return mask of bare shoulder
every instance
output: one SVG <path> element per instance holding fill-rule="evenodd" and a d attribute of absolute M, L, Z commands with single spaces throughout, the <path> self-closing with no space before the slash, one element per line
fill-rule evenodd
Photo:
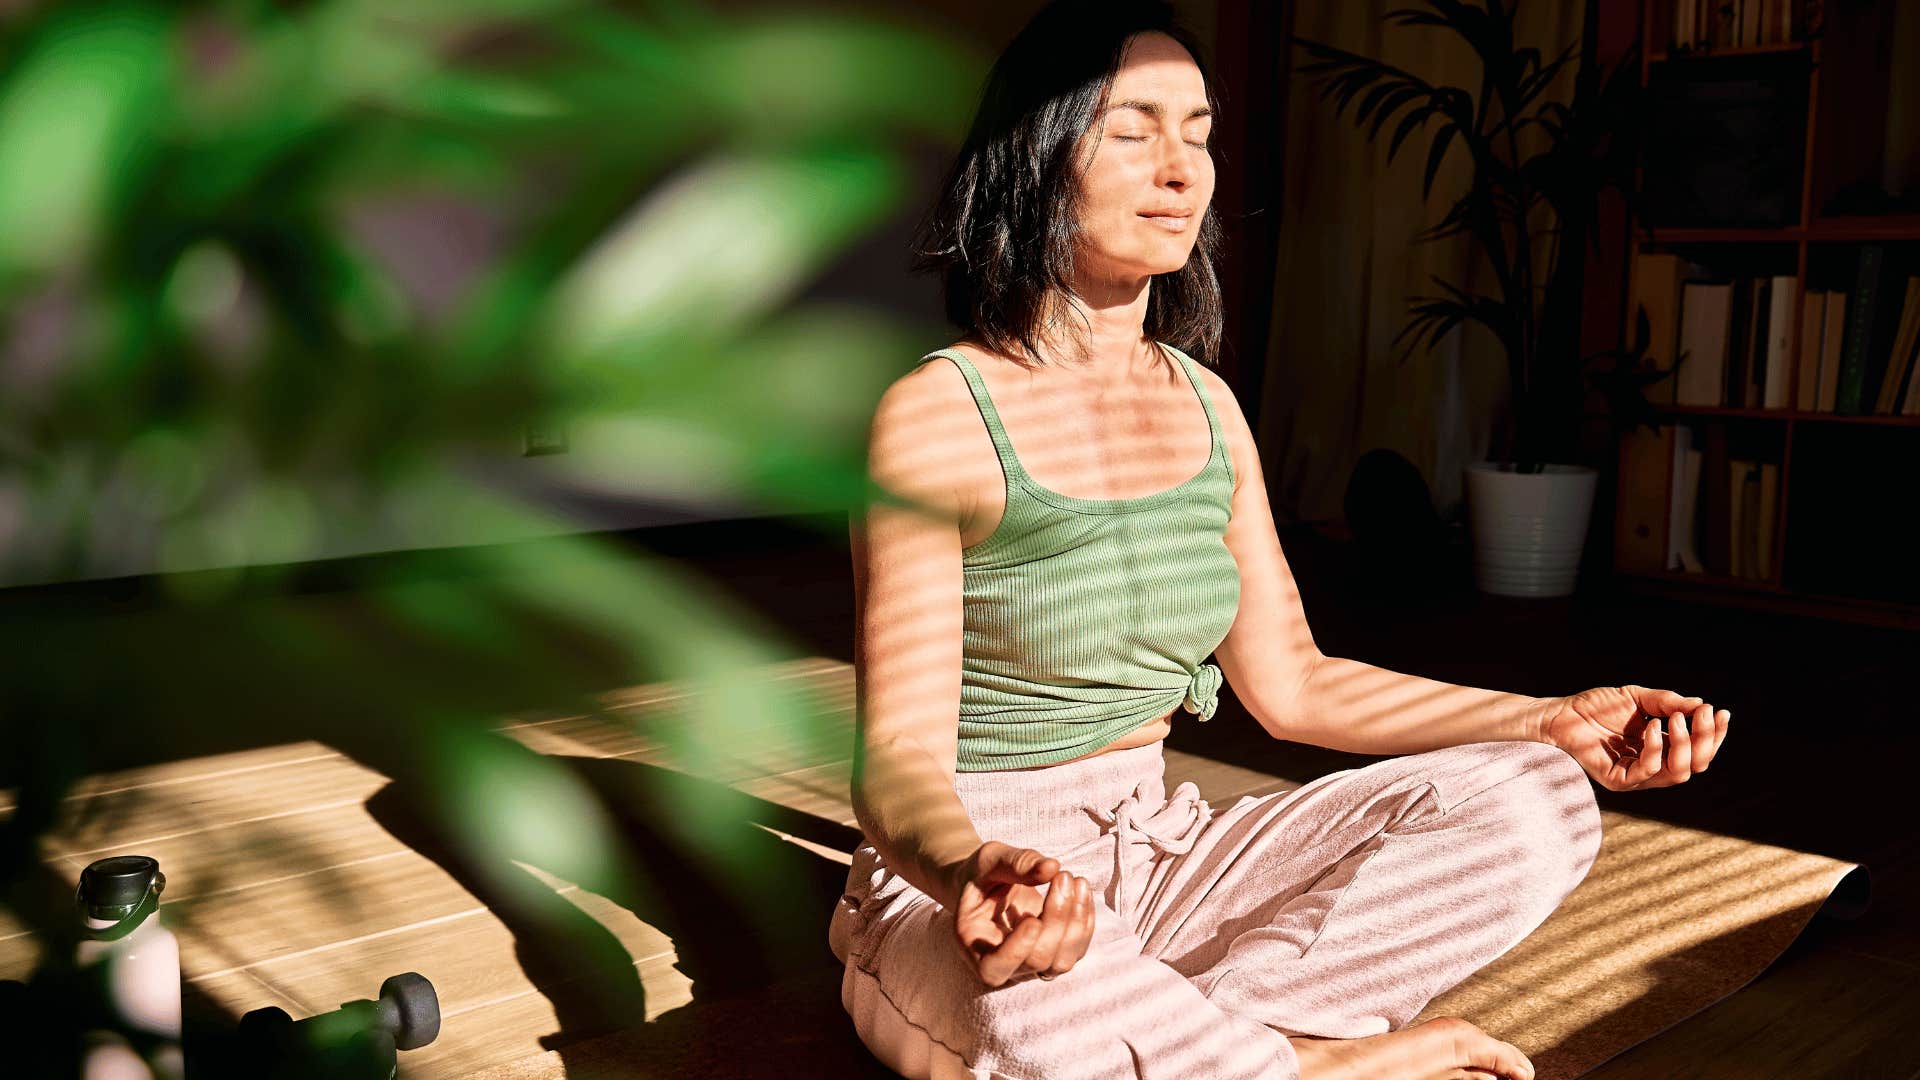
<path fill-rule="evenodd" d="M 883 392 L 877 404 L 869 434 L 868 467 L 872 480 L 896 494 L 924 501 L 965 518 L 973 512 L 983 475 L 982 462 L 997 468 L 991 440 L 978 413 L 968 383 L 956 364 L 937 356 L 919 364 L 895 380 Z"/>

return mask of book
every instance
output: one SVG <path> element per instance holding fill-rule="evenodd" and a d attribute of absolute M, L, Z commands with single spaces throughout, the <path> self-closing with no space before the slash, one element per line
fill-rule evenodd
<path fill-rule="evenodd" d="M 1742 277 L 1733 283 L 1725 378 L 1718 404 L 1733 407 L 1744 407 L 1747 402 L 1747 388 L 1750 378 L 1751 344 L 1754 334 L 1756 280 Z"/>
<path fill-rule="evenodd" d="M 1899 327 L 1884 368 L 1871 411 L 1876 414 L 1894 413 L 1905 386 L 1907 371 L 1911 361 L 1916 335 L 1920 335 L 1920 276 L 1909 276 L 1905 290 Z"/>
<path fill-rule="evenodd" d="M 1819 412 L 1831 412 L 1835 411 L 1838 381 L 1843 349 L 1849 296 L 1845 291 L 1836 290 L 1827 293 L 1826 313 L 1823 322 L 1823 338 L 1821 348 L 1821 375 L 1814 409 Z"/>
<path fill-rule="evenodd" d="M 1667 570 L 1700 574 L 1704 569 L 1699 555 L 1697 531 L 1701 464 L 1703 455 L 1693 429 L 1685 424 L 1674 427 L 1673 474 L 1671 479 L 1667 539 Z"/>
<path fill-rule="evenodd" d="M 1674 443 L 1680 424 L 1670 423 L 1643 434 L 1636 433 L 1619 440 L 1620 459 L 1617 476 L 1633 479 L 1617 484 L 1618 500 L 1613 522 L 1615 566 L 1622 572 L 1633 574 L 1657 574 L 1671 568 L 1671 548 L 1672 494 L 1670 481 L 1673 471 Z"/>
<path fill-rule="evenodd" d="M 1636 325 L 1638 313 L 1643 312 L 1647 315 L 1650 335 L 1645 361 L 1654 370 L 1670 371 L 1678 354 L 1681 292 L 1687 263 L 1678 256 L 1670 254 L 1643 254 L 1635 256 L 1630 268 L 1630 302 Z M 1659 404 L 1675 404 L 1676 377 L 1668 377 L 1647 388 L 1648 399 Z"/>
<path fill-rule="evenodd" d="M 1712 406 L 1722 404 L 1732 286 L 1724 283 L 1689 282 L 1684 285 L 1681 308 L 1681 352 L 1684 357 L 1676 377 L 1675 404 Z"/>
<path fill-rule="evenodd" d="M 1920 415 L 1920 371 L 1910 370 L 1907 385 L 1903 393 L 1899 414 L 1909 416 Z M 1915 356 L 1909 360 L 1910 368 L 1920 368 L 1920 341 L 1915 342 Z"/>
<path fill-rule="evenodd" d="M 1771 462 L 1763 462 L 1759 464 L 1758 492 L 1756 577 L 1772 581 L 1776 576 L 1774 571 L 1775 523 L 1777 512 L 1779 489 L 1779 465 Z"/>
<path fill-rule="evenodd" d="M 1700 511 L 1702 518 L 1699 528 L 1701 561 L 1706 573 L 1723 576 L 1731 574 L 1731 496 L 1728 440 L 1725 424 L 1708 424 L 1703 428 L 1705 440 L 1702 450 Z"/>
<path fill-rule="evenodd" d="M 1748 492 L 1748 478 L 1754 474 L 1754 462 L 1744 459 L 1731 459 L 1728 463 L 1728 484 L 1730 497 L 1729 550 L 1728 574 L 1735 577 L 1750 577 L 1751 546 L 1748 541 L 1751 524 L 1758 509 L 1751 504 Z"/>
<path fill-rule="evenodd" d="M 1699 0 L 1677 0 L 1674 6 L 1673 46 L 1677 50 L 1691 50 L 1696 44 L 1695 29 Z"/>
<path fill-rule="evenodd" d="M 1771 278 L 1757 278 L 1750 282 L 1752 293 L 1748 336 L 1744 344 L 1743 378 L 1740 401 L 1741 407 L 1759 407 L 1763 399 L 1762 392 L 1766 354 L 1766 343 L 1770 330 Z"/>
<path fill-rule="evenodd" d="M 1724 48 L 1736 46 L 1738 40 L 1738 24 L 1739 12 L 1737 4 L 1731 0 L 1720 0 L 1712 5 L 1710 40 L 1715 47 Z"/>
<path fill-rule="evenodd" d="M 1916 367 L 1920 367 L 1920 333 L 1916 333 L 1916 339 L 1909 346 L 1905 357 L 1900 366 L 1900 373 L 1897 385 L 1889 396 L 1888 407 L 1881 411 L 1888 415 L 1902 415 L 1905 400 L 1911 396 L 1915 384 L 1920 384 L 1920 372 L 1916 372 Z M 1893 378 L 1890 374 L 1890 384 Z"/>
<path fill-rule="evenodd" d="M 1761 33 L 1762 21 L 1765 11 L 1763 3 L 1759 0 L 1737 0 L 1737 46 L 1751 46 L 1760 44 L 1762 40 Z"/>
<path fill-rule="evenodd" d="M 1887 353 L 1891 351 L 1891 339 L 1897 331 L 1898 303 L 1889 293 L 1890 287 L 1886 247 L 1880 244 L 1864 244 L 1857 258 L 1855 286 L 1849 302 L 1846 334 L 1835 411 L 1845 415 L 1859 415 L 1870 410 L 1876 396 Z"/>
<path fill-rule="evenodd" d="M 1772 277 L 1770 284 L 1765 356 L 1763 364 L 1762 391 L 1758 404 L 1767 409 L 1783 409 L 1788 407 L 1788 366 L 1791 358 L 1793 339 L 1793 314 L 1796 284 L 1794 275 Z"/>
<path fill-rule="evenodd" d="M 1794 383 L 1794 409 L 1808 413 L 1814 409 L 1818 391 L 1821 345 L 1824 335 L 1824 322 L 1827 306 L 1827 293 L 1810 290 L 1803 295 L 1799 352 L 1795 366 Z"/>
<path fill-rule="evenodd" d="M 1684 539 L 1683 489 L 1686 457 L 1691 441 L 1690 427 L 1676 423 L 1672 430 L 1668 467 L 1669 472 L 1666 542 L 1666 548 L 1662 566 L 1666 571 L 1684 570 L 1680 554 Z"/>

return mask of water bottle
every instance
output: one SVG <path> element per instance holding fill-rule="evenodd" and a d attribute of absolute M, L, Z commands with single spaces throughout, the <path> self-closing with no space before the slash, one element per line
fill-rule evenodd
<path fill-rule="evenodd" d="M 103 858 L 84 868 L 75 896 L 83 933 L 76 950 L 76 966 L 98 992 L 103 1015 L 88 1036 L 82 1073 L 85 1080 L 177 1080 L 185 1074 L 180 1044 L 182 1004 L 178 941 L 156 916 L 165 879 L 155 858 L 134 855 Z"/>

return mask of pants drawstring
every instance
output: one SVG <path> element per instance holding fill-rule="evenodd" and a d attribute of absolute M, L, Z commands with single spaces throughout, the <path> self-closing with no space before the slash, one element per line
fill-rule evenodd
<path fill-rule="evenodd" d="M 1135 817 L 1148 785 L 1145 781 L 1109 812 L 1088 806 L 1087 811 L 1103 826 L 1102 836 L 1113 834 L 1115 859 L 1113 904 L 1116 912 L 1124 918 L 1129 916 L 1125 878 L 1128 845 L 1143 841 L 1162 854 L 1177 855 L 1190 851 L 1213 814 L 1212 808 L 1201 799 L 1197 786 L 1189 780 L 1178 785 L 1161 808 L 1142 820 Z"/>

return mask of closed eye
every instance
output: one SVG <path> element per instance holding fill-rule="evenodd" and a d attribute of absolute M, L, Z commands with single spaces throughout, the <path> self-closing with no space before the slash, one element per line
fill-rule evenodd
<path fill-rule="evenodd" d="M 1116 135 L 1111 137 L 1120 141 L 1144 141 L 1149 137 L 1139 136 L 1128 136 Z M 1193 146 L 1197 148 L 1206 149 L 1209 144 L 1205 142 L 1196 142 L 1188 141 L 1187 145 Z"/>

